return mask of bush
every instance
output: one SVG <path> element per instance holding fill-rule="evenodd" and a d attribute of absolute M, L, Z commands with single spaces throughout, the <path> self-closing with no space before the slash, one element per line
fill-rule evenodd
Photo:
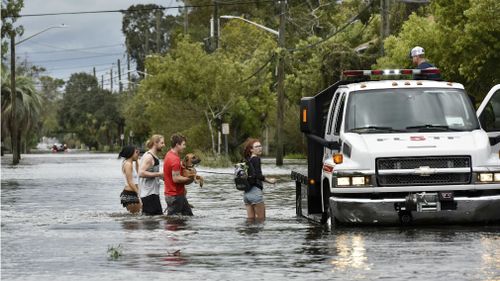
<path fill-rule="evenodd" d="M 290 153 L 292 154 L 288 154 L 283 158 L 290 159 L 306 159 L 306 155 L 298 153 Z"/>
<path fill-rule="evenodd" d="M 214 155 L 213 153 L 207 152 L 203 152 L 195 149 L 194 153 L 202 160 L 201 165 L 202 165 L 206 167 L 231 167 L 233 163 L 232 162 L 229 156 L 223 155 Z"/>

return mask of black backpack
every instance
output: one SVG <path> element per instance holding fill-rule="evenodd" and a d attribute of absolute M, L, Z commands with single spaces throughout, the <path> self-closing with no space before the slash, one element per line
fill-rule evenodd
<path fill-rule="evenodd" d="M 235 166 L 235 170 L 234 172 L 235 176 L 234 180 L 235 184 L 237 190 L 246 192 L 250 190 L 252 187 L 249 180 L 251 178 L 249 175 L 249 164 L 252 165 L 247 161 L 243 161 L 245 162 L 237 163 Z"/>

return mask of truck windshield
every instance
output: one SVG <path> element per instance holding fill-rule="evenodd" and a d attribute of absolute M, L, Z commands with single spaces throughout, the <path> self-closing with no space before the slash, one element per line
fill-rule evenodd
<path fill-rule="evenodd" d="M 424 132 L 463 131 L 471 131 L 479 128 L 479 124 L 473 107 L 466 93 L 460 89 L 426 88 L 408 88 L 404 89 L 382 89 L 352 92 L 349 97 L 346 109 L 345 132 L 366 133 Z"/>

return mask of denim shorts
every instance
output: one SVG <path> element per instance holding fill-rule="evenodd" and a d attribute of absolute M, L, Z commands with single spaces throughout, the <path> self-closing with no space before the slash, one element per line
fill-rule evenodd
<path fill-rule="evenodd" d="M 244 203 L 248 205 L 252 205 L 262 203 L 264 202 L 263 197 L 263 191 L 259 188 L 255 186 L 253 186 L 250 190 L 250 191 L 244 193 L 244 198 L 243 196 Z"/>

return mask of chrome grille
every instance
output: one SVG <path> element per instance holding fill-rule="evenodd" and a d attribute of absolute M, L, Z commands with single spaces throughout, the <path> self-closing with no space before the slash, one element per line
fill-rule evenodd
<path fill-rule="evenodd" d="M 413 169 L 417 169 L 421 167 L 438 168 L 444 169 L 449 168 L 471 168 L 471 158 L 468 156 L 445 156 L 439 157 L 434 156 L 432 157 L 417 157 L 385 158 L 380 158 L 376 159 L 377 181 L 379 186 L 397 186 L 420 185 L 440 185 L 463 184 L 470 184 L 472 171 L 465 173 L 448 173 L 444 172 L 440 173 L 427 175 L 409 174 L 395 174 L 379 175 L 378 170 L 392 170 Z"/>
<path fill-rule="evenodd" d="M 384 169 L 411 169 L 418 168 L 422 166 L 428 166 L 431 168 L 454 168 L 471 167 L 471 162 L 470 157 L 458 156 L 460 157 L 431 157 L 399 158 L 377 158 L 377 169 L 381 170 Z"/>

